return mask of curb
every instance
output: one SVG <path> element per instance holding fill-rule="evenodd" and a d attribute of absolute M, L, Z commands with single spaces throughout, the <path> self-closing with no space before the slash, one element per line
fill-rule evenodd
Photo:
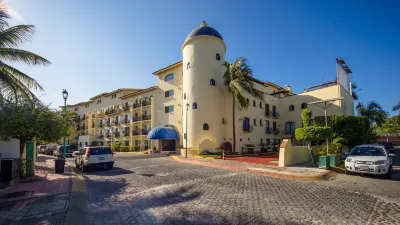
<path fill-rule="evenodd" d="M 178 162 L 194 164 L 199 165 L 212 167 L 226 169 L 236 171 L 249 172 L 268 176 L 285 179 L 289 179 L 307 181 L 316 181 L 325 180 L 328 175 L 332 173 L 332 171 L 327 171 L 319 175 L 315 176 L 300 176 L 296 175 L 282 174 L 275 172 L 263 171 L 246 168 L 234 166 L 225 165 L 209 162 L 204 162 L 195 160 L 185 159 L 181 159 L 180 157 L 173 155 L 175 156 L 169 156 Z"/>

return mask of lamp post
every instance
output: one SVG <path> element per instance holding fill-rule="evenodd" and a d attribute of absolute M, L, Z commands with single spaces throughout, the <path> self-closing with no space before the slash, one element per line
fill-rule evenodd
<path fill-rule="evenodd" d="M 65 90 L 67 89 L 63 89 L 62 93 L 64 101 L 64 117 L 66 117 L 66 103 L 68 96 L 68 92 Z M 63 158 L 66 159 L 66 137 L 64 134 L 63 141 Z"/>
<path fill-rule="evenodd" d="M 185 137 L 186 147 L 186 151 L 185 158 L 187 158 L 188 148 L 187 142 L 188 138 L 188 127 L 187 129 L 188 125 L 187 126 L 188 122 L 188 110 L 190 105 L 189 104 L 188 102 L 186 105 L 186 130 Z"/>

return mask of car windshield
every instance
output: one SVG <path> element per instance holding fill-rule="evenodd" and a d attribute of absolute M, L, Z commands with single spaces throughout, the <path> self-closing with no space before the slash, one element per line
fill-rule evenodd
<path fill-rule="evenodd" d="M 368 146 L 365 146 L 361 147 L 357 147 L 353 148 L 349 155 L 354 156 L 386 156 L 385 150 L 383 148 L 379 147 Z"/>
<path fill-rule="evenodd" d="M 112 152 L 110 148 L 108 147 L 91 147 L 90 150 L 90 154 L 93 155 L 99 155 L 108 154 L 112 154 Z"/>

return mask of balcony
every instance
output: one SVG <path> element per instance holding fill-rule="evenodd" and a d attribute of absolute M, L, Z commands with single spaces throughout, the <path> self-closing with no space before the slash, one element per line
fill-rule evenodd
<path fill-rule="evenodd" d="M 147 135 L 149 132 L 150 131 L 146 129 L 142 129 L 141 131 L 141 135 Z"/>
<path fill-rule="evenodd" d="M 130 120 L 129 119 L 125 119 L 124 118 L 123 123 L 128 124 L 126 123 L 130 123 Z"/>
<path fill-rule="evenodd" d="M 82 120 L 81 119 L 78 115 L 78 117 L 75 117 L 74 120 L 77 124 L 78 123 Z"/>
<path fill-rule="evenodd" d="M 140 131 L 138 130 L 134 130 L 133 132 L 132 130 L 132 135 L 135 136 L 140 135 Z"/>
<path fill-rule="evenodd" d="M 97 136 L 97 138 L 103 138 L 105 136 L 101 134 L 102 135 Z"/>
<path fill-rule="evenodd" d="M 111 134 L 107 134 L 106 136 L 107 138 L 111 138 Z"/>
<path fill-rule="evenodd" d="M 266 111 L 265 113 L 265 117 L 271 117 L 273 115 L 272 111 Z"/>
<path fill-rule="evenodd" d="M 140 106 L 140 104 L 136 103 L 135 102 L 132 106 L 133 109 L 141 107 Z"/>
<path fill-rule="evenodd" d="M 114 135 L 116 137 L 120 137 L 120 132 L 115 132 Z"/>
<path fill-rule="evenodd" d="M 123 136 L 130 136 L 130 131 L 128 130 L 129 131 L 124 131 L 122 132 Z"/>
<path fill-rule="evenodd" d="M 294 135 L 294 130 L 286 129 L 284 131 L 283 129 L 283 134 L 288 135 Z"/>
<path fill-rule="evenodd" d="M 130 110 L 130 106 L 128 105 L 123 105 L 123 111 L 129 111 Z"/>
<path fill-rule="evenodd" d="M 106 123 L 106 126 L 110 126 L 111 124 L 110 120 L 109 122 L 108 120 Z"/>
<path fill-rule="evenodd" d="M 90 127 L 95 128 L 95 124 L 91 124 L 93 125 Z"/>
<path fill-rule="evenodd" d="M 110 109 L 106 111 L 105 114 L 105 115 L 109 115 L 108 116 L 120 113 L 122 111 L 119 109 Z"/>
<path fill-rule="evenodd" d="M 99 123 L 99 127 L 101 128 L 105 125 L 103 123 Z"/>
<path fill-rule="evenodd" d="M 242 132 L 249 133 L 253 131 L 253 127 L 250 125 L 246 125 L 248 126 L 243 126 L 242 130 L 244 131 Z"/>
<path fill-rule="evenodd" d="M 85 130 L 85 126 L 81 126 L 80 128 L 81 130 Z"/>
<path fill-rule="evenodd" d="M 119 125 L 121 123 L 118 121 L 113 121 L 114 126 L 115 125 Z"/>
<path fill-rule="evenodd" d="M 151 104 L 151 101 L 144 101 L 142 104 L 143 107 L 148 106 L 152 105 Z"/>
<path fill-rule="evenodd" d="M 98 116 L 98 118 L 104 118 L 105 115 L 103 113 L 99 113 Z"/>
<path fill-rule="evenodd" d="M 142 115 L 142 119 L 145 120 L 151 120 L 151 115 Z"/>
<path fill-rule="evenodd" d="M 274 135 L 278 135 L 280 132 L 281 131 L 277 128 L 276 128 L 272 130 L 272 132 Z"/>
<path fill-rule="evenodd" d="M 86 116 L 85 113 L 82 117 L 82 120 L 86 120 Z"/>
<path fill-rule="evenodd" d="M 81 135 L 86 135 L 86 132 L 85 131 L 81 131 L 80 134 Z"/>
<path fill-rule="evenodd" d="M 272 116 L 274 119 L 278 119 L 280 116 L 281 115 L 277 112 L 273 112 L 272 115 Z"/>
<path fill-rule="evenodd" d="M 142 120 L 141 117 L 137 116 L 139 117 L 133 117 L 132 120 L 134 122 L 141 121 Z"/>
<path fill-rule="evenodd" d="M 265 128 L 265 133 L 267 134 L 271 134 L 272 133 L 272 129 L 268 127 Z"/>

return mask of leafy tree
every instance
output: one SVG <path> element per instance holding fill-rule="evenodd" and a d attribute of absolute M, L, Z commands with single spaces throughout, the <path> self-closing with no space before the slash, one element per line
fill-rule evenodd
<path fill-rule="evenodd" d="M 225 62 L 223 65 L 226 69 L 223 76 L 224 84 L 228 87 L 228 91 L 232 94 L 232 113 L 233 117 L 232 121 L 233 131 L 233 151 L 236 151 L 236 143 L 235 120 L 235 116 L 236 104 L 240 110 L 247 109 L 249 106 L 244 95 L 244 92 L 257 99 L 264 101 L 263 93 L 255 88 L 252 79 L 252 71 L 250 67 L 247 63 L 245 58 L 240 57 L 233 63 Z"/>
<path fill-rule="evenodd" d="M 7 6 L 0 1 L 0 97 L 8 99 L 17 100 L 19 95 L 30 100 L 37 99 L 31 89 L 43 91 L 43 89 L 36 80 L 32 78 L 8 64 L 5 61 L 12 63 L 23 63 L 31 66 L 40 65 L 46 66 L 51 64 L 50 62 L 44 58 L 31 52 L 19 49 L 17 48 L 25 42 L 31 41 L 35 32 L 35 25 L 19 25 L 10 27 L 7 21 L 10 17 L 6 10 Z"/>
<path fill-rule="evenodd" d="M 295 130 L 295 134 L 296 140 L 303 141 L 307 141 L 309 151 L 313 166 L 316 166 L 314 158 L 314 155 L 312 151 L 311 142 L 314 141 L 331 138 L 333 135 L 332 128 L 330 127 L 314 126 L 310 126 L 310 122 L 311 120 L 312 114 L 311 110 L 307 109 L 303 109 L 305 110 L 302 110 L 302 114 L 303 128 L 298 128 Z"/>
<path fill-rule="evenodd" d="M 333 139 L 337 138 L 341 138 L 345 139 L 347 146 L 351 148 L 357 145 L 362 144 L 369 143 L 374 137 L 369 121 L 366 117 L 358 116 L 354 116 L 340 115 L 334 114 L 336 115 L 331 115 L 327 116 L 328 126 L 333 128 Z M 314 124 L 317 126 L 325 126 L 325 116 L 318 116 L 314 118 Z"/>
<path fill-rule="evenodd" d="M 400 114 L 400 101 L 394 106 L 393 106 L 392 110 L 395 111 L 399 111 L 399 116 Z"/>
<path fill-rule="evenodd" d="M 360 103 L 356 106 L 356 108 L 358 115 L 363 116 L 367 118 L 371 124 L 375 123 L 379 125 L 381 125 L 386 119 L 388 117 L 387 112 L 385 112 L 379 104 L 374 101 L 373 101 L 366 104 Z"/>
<path fill-rule="evenodd" d="M 388 135 L 396 135 L 400 133 L 400 115 L 398 116 L 394 116 L 387 119 L 381 126 L 375 125 L 373 127 L 374 131 L 377 135 L 382 137 Z"/>

